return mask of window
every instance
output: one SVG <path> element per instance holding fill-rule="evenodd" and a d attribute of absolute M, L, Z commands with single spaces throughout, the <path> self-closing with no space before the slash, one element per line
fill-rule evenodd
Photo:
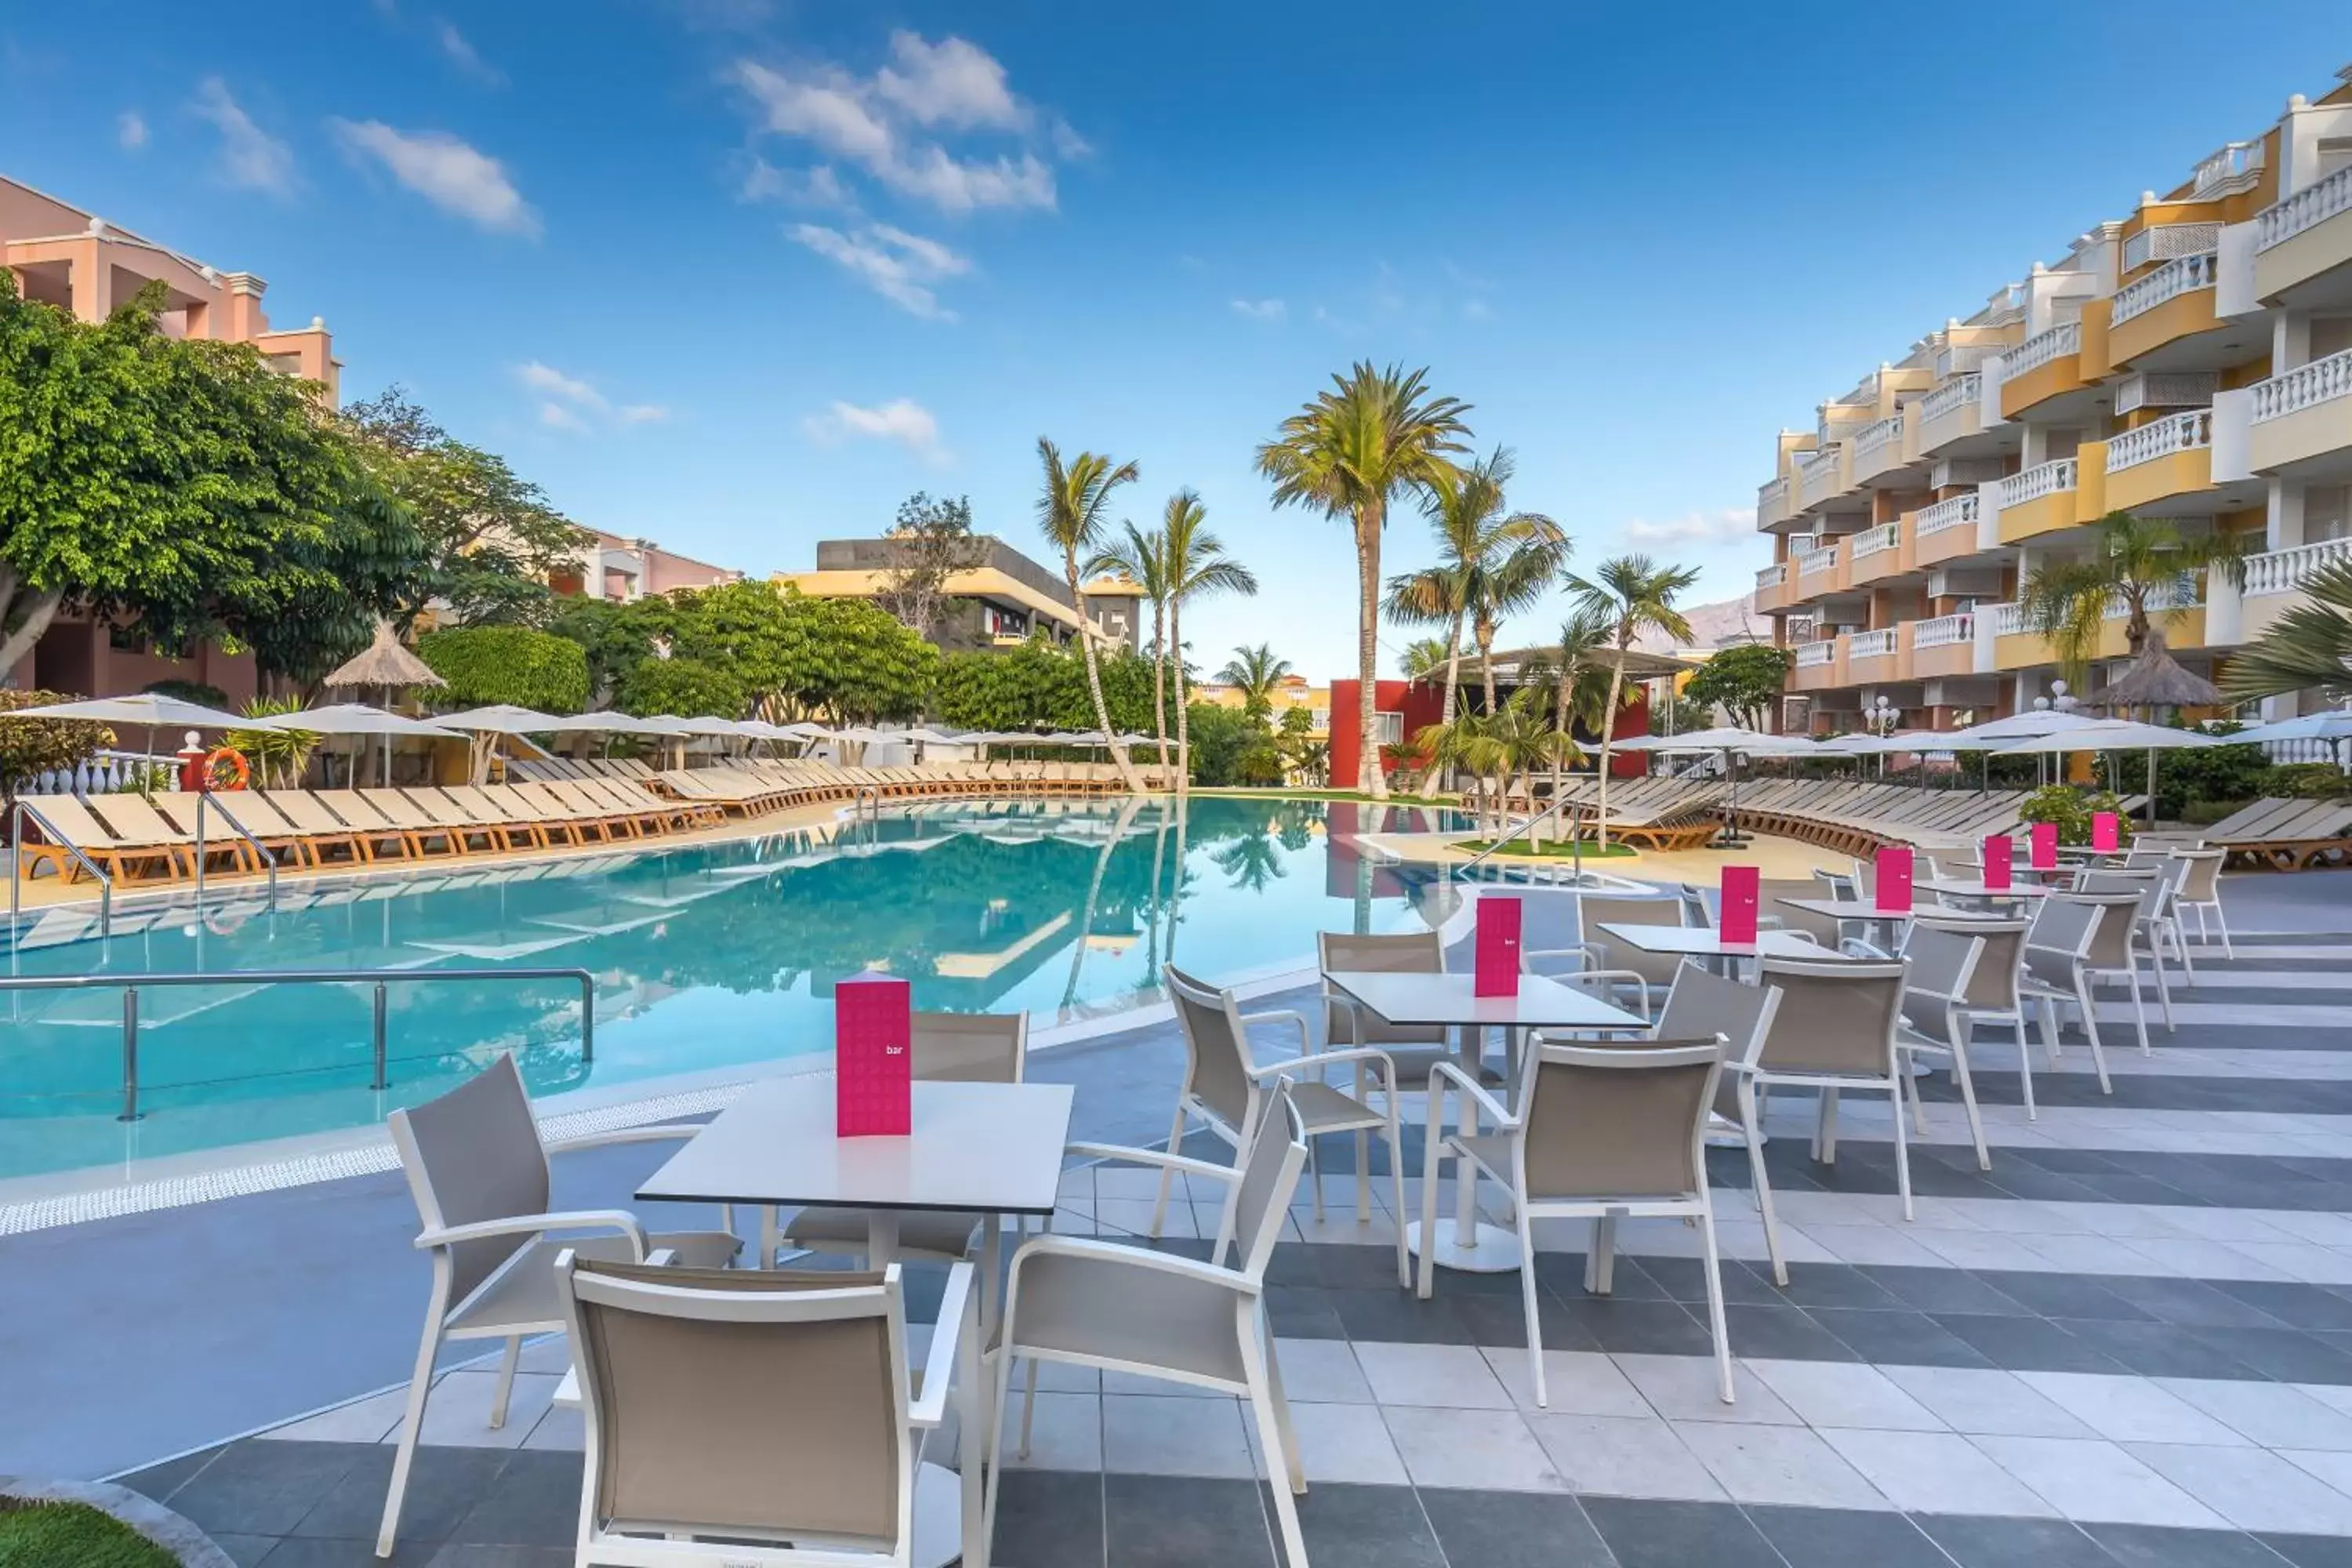
<path fill-rule="evenodd" d="M 1394 746 L 1402 742 L 1402 713 L 1396 711 L 1380 711 L 1375 714 L 1375 726 L 1376 744 L 1382 746 Z"/>
<path fill-rule="evenodd" d="M 2313 486 L 2305 489 L 2303 539 L 2305 543 L 2315 543 L 2343 539 L 2352 535 L 2352 486 Z"/>

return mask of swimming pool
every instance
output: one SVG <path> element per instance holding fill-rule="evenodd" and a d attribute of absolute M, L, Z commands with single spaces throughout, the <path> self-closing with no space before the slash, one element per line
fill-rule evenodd
<path fill-rule="evenodd" d="M 0 993 L 0 1177 L 60 1171 L 376 1123 L 390 1108 L 431 1098 L 502 1050 L 514 1050 L 534 1095 L 619 1085 L 830 1049 L 833 983 L 869 967 L 908 978 L 918 1008 L 1030 1012 L 1036 1026 L 1149 1000 L 1163 961 L 1217 980 L 1312 961 L 1316 931 L 1416 929 L 1418 875 L 1357 847 L 1360 831 L 1463 831 L 1465 819 L 1447 810 L 1207 797 L 1179 814 L 1164 802 L 936 803 L 835 828 L 469 871 L 447 861 L 408 879 L 285 889 L 274 912 L 248 895 L 205 910 L 123 909 L 110 937 L 68 940 L 89 915 L 59 911 L 20 928 L 8 953 L 11 974 L 218 973 L 224 983 L 140 994 L 138 1121 L 122 1122 L 122 994 L 118 988 Z M 397 983 L 386 987 L 388 1089 L 372 1090 L 372 986 L 239 984 L 239 971 L 584 968 L 594 976 L 593 1059 L 583 1059 L 577 981 Z"/>

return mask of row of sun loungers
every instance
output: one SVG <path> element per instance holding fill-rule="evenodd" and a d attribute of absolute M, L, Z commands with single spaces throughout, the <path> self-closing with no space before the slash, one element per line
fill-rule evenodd
<path fill-rule="evenodd" d="M 1612 839 L 1654 850 L 1689 849 L 1701 846 L 1717 833 L 1726 787 L 1719 783 L 1656 777 L 1611 781 L 1605 825 Z M 1578 807 L 1574 819 L 1579 834 L 1590 839 L 1601 827 L 1599 779 L 1591 774 L 1563 779 L 1559 797 Z M 1533 800 L 1515 795 L 1506 805 L 1530 814 L 1550 805 L 1551 799 Z"/>
<path fill-rule="evenodd" d="M 2225 850 L 2225 864 L 2286 870 L 2319 866 L 2341 866 L 2352 858 L 2352 801 L 2316 801 L 2302 798 L 2264 798 L 2192 835 L 2199 843 Z"/>
<path fill-rule="evenodd" d="M 1929 790 L 1912 784 L 1820 781 L 1784 781 L 1761 784 L 1742 791 L 1738 805 L 1738 820 L 1744 825 L 1858 856 L 1889 844 L 1960 845 L 2016 828 L 2026 791 L 1997 791 L 1981 794 L 1961 790 Z"/>

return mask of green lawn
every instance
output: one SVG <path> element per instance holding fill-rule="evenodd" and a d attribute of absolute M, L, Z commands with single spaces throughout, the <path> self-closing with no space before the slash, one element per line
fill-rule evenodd
<path fill-rule="evenodd" d="M 0 1496 L 0 1568 L 177 1568 L 176 1557 L 108 1514 L 79 1503 L 29 1502 Z"/>
<path fill-rule="evenodd" d="M 1570 859 L 1578 858 L 1575 846 L 1548 841 L 1530 848 L 1524 839 L 1515 838 L 1507 841 L 1513 847 L 1497 852 L 1496 859 L 1540 858 L 1550 859 Z M 1612 843 L 1604 848 L 1587 842 L 1581 848 L 1581 859 L 1637 858 L 1636 851 L 1621 843 Z M 1450 847 L 1471 854 L 1482 853 L 1493 847 L 1494 840 L 1466 840 L 1453 843 Z"/>

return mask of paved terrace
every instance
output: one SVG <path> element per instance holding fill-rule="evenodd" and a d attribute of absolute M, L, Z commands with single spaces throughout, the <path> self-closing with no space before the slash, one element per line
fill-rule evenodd
<path fill-rule="evenodd" d="M 1944 1079 L 1929 1087 L 1932 1140 L 1914 1148 L 1918 1221 L 1899 1218 L 1883 1110 L 1850 1105 L 1835 1166 L 1809 1159 L 1799 1096 L 1776 1096 L 1772 1172 L 1792 1268 L 1787 1291 L 1771 1285 L 1739 1158 L 1717 1163 L 1739 1402 L 1714 1397 L 1694 1236 L 1675 1224 L 1626 1224 L 1614 1296 L 1581 1289 L 1581 1225 L 1538 1238 L 1551 1407 L 1530 1404 L 1516 1278 L 1439 1273 L 1436 1299 L 1422 1303 L 1394 1286 L 1391 1215 L 1356 1224 L 1346 1139 L 1325 1149 L 1332 1218 L 1318 1226 L 1302 1198 L 1271 1274 L 1270 1305 L 1310 1482 L 1301 1511 L 1313 1560 L 1354 1568 L 1616 1564 L 2154 1565 L 2352 1565 L 2352 879 L 2321 874 L 2225 883 L 2241 939 L 2234 961 L 2203 951 L 2173 1033 L 2155 1026 L 2152 1059 L 2110 1042 L 2116 1092 L 2099 1096 L 2080 1047 L 2038 1082 L 2041 1119 L 2025 1121 L 2008 1047 L 1985 1041 L 1978 1053 L 1994 1169 L 1978 1173 Z M 0 1363 L 10 1368 L 0 1470 L 116 1474 L 211 1531 L 241 1564 L 367 1564 L 404 1375 L 425 1288 L 398 1177 L 375 1175 L 0 1237 Z M 1234 1402 L 1047 1369 L 1031 1458 L 1007 1479 L 996 1560 L 1014 1568 L 1275 1562 L 1250 1427 Z M 562 1350 L 532 1349 L 506 1429 L 483 1426 L 490 1373 L 453 1365 L 434 1399 L 399 1562 L 453 1568 L 569 1563 L 579 1500 L 578 1416 L 549 1408 Z M 1038 1058 L 1035 1075 L 1079 1085 L 1079 1136 L 1143 1142 L 1163 1132 L 1181 1058 L 1171 1027 L 1159 1022 Z M 1057 1228 L 1131 1237 L 1149 1222 L 1150 1173 L 1103 1167 L 1068 1173 Z M 615 1149 L 558 1163 L 560 1205 L 621 1203 L 661 1152 Z M 1214 1211 L 1186 1197 L 1164 1245 L 1198 1253 Z"/>

